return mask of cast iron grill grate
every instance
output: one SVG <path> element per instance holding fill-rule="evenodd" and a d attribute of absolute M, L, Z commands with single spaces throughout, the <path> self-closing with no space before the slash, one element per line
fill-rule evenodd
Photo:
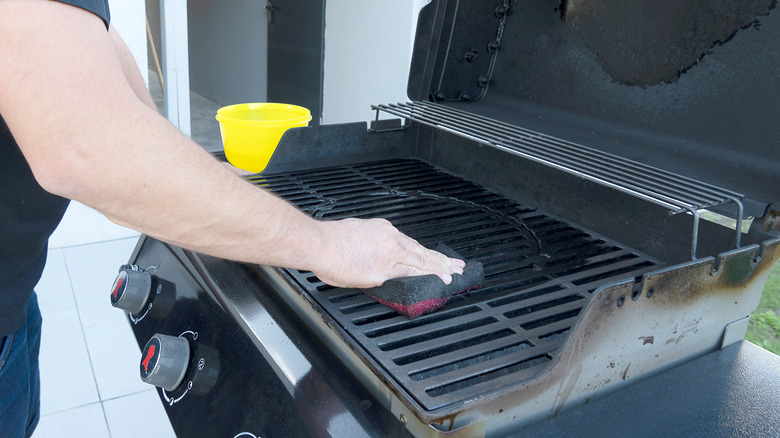
<path fill-rule="evenodd" d="M 388 219 L 401 230 L 430 248 L 441 242 L 460 253 L 465 258 L 482 262 L 486 273 L 483 288 L 469 294 L 456 296 L 441 310 L 411 321 L 356 290 L 329 287 L 307 271 L 285 270 L 346 334 L 346 340 L 373 360 L 378 371 L 397 383 L 424 409 L 430 411 L 538 376 L 551 363 L 593 290 L 608 282 L 635 277 L 659 267 L 657 260 L 522 203 L 503 196 L 421 160 L 411 159 L 378 162 L 279 175 L 253 177 L 253 182 L 294 203 L 310 215 L 328 220 L 352 217 Z"/>

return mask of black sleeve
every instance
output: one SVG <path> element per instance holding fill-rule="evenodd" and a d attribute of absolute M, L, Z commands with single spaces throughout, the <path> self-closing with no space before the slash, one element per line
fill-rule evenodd
<path fill-rule="evenodd" d="M 93 13 L 101 18 L 105 22 L 107 30 L 110 22 L 110 14 L 108 0 L 55 0 L 57 1 L 84 9 Z"/>

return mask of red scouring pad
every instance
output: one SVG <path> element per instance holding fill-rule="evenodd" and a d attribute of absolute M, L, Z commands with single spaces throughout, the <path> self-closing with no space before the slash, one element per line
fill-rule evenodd
<path fill-rule="evenodd" d="M 484 270 L 481 262 L 467 261 L 462 274 L 453 274 L 451 283 L 447 286 L 437 275 L 431 274 L 427 275 L 397 278 L 388 280 L 380 286 L 362 291 L 377 301 L 413 319 L 436 310 L 444 306 L 453 295 L 467 292 L 480 288 L 484 279 Z M 435 250 L 449 257 L 462 259 L 456 252 L 440 243 Z"/>

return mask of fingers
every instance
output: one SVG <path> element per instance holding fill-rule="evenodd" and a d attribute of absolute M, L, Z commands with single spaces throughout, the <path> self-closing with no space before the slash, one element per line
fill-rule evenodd
<path fill-rule="evenodd" d="M 438 276 L 445 284 L 450 284 L 452 281 L 452 274 L 448 273 L 445 271 L 435 271 L 419 269 L 405 264 L 399 264 L 394 266 L 387 279 L 427 275 L 433 274 Z"/>
<path fill-rule="evenodd" d="M 401 244 L 405 248 L 407 255 L 396 267 L 394 274 L 399 274 L 393 276 L 409 276 L 435 274 L 440 277 L 445 284 L 450 284 L 452 280 L 452 274 L 462 274 L 466 263 L 462 260 L 448 257 L 436 251 L 427 249 L 415 240 L 404 235 L 399 232 L 401 239 Z"/>

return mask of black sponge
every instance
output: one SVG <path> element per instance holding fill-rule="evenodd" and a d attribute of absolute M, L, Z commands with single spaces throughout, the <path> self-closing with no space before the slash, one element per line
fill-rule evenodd
<path fill-rule="evenodd" d="M 380 286 L 362 291 L 376 300 L 413 319 L 423 314 L 434 311 L 444 306 L 453 295 L 470 291 L 481 288 L 484 278 L 484 272 L 482 263 L 474 261 L 467 261 L 462 274 L 453 274 L 451 283 L 447 285 L 436 275 L 432 274 L 419 276 L 397 278 L 388 280 Z M 435 250 L 449 257 L 461 259 L 460 255 L 448 247 L 440 243 Z"/>

